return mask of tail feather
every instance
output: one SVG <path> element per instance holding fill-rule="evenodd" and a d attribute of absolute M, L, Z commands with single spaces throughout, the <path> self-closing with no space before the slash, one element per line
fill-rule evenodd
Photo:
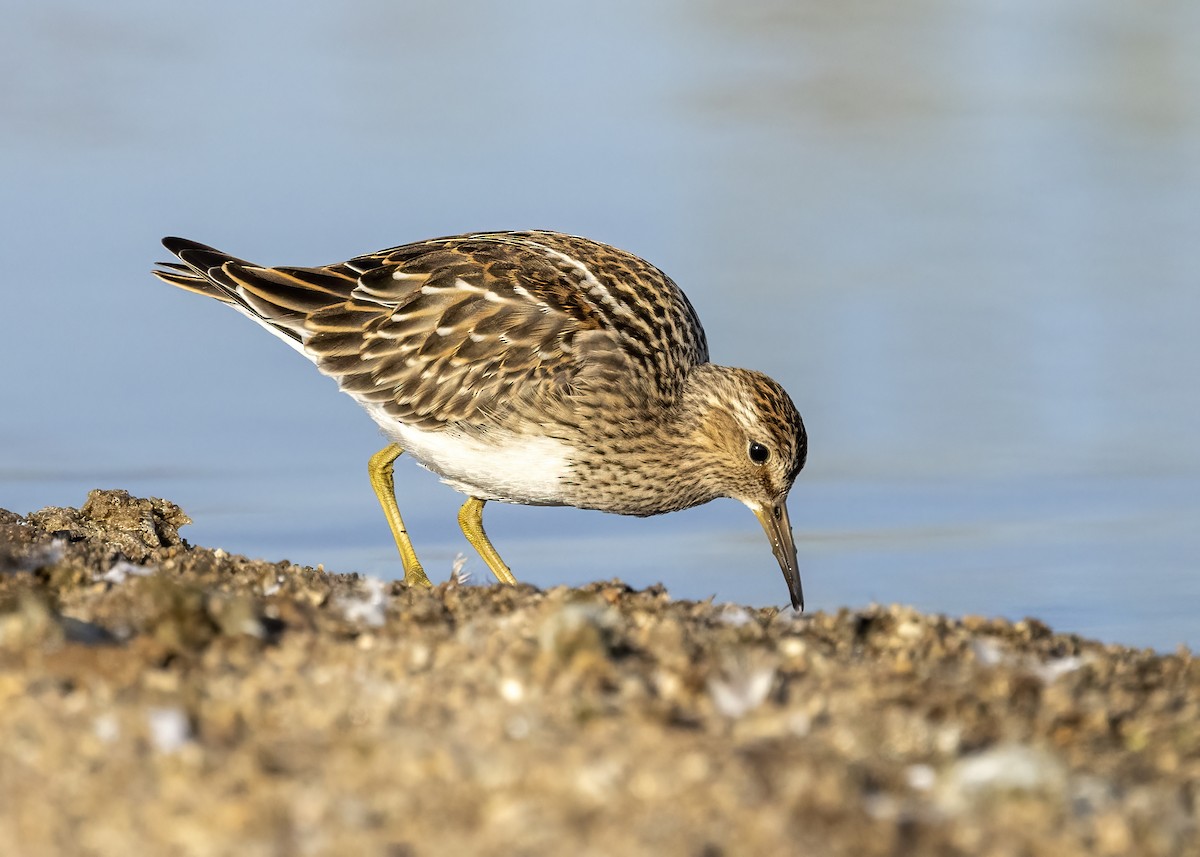
<path fill-rule="evenodd" d="M 259 266 L 197 242 L 175 237 L 166 237 L 162 243 L 180 262 L 164 262 L 152 273 L 164 282 L 215 299 L 232 306 L 297 346 L 307 335 L 303 321 L 311 314 L 346 302 L 357 282 L 353 276 L 326 268 L 271 268 Z"/>
<path fill-rule="evenodd" d="M 183 266 L 171 266 L 167 263 L 156 263 L 165 267 L 170 266 L 169 270 L 152 270 L 153 275 L 165 282 L 188 291 L 210 297 L 231 305 L 237 305 L 238 301 L 204 278 L 196 274 Z"/>
<path fill-rule="evenodd" d="M 240 295 L 253 305 L 262 302 L 266 307 L 275 306 L 282 312 L 300 312 L 306 315 L 346 301 L 348 289 L 339 294 L 331 288 L 328 282 L 332 277 L 314 272 L 306 272 L 313 276 L 302 278 L 296 275 L 296 269 L 254 267 L 239 263 L 228 263 L 221 269 Z"/>
<path fill-rule="evenodd" d="M 182 262 L 157 262 L 161 269 L 152 271 L 160 280 L 192 292 L 216 299 L 229 305 L 240 306 L 244 303 L 236 293 L 236 289 L 218 275 L 225 262 L 241 262 L 236 258 L 208 246 L 182 238 L 166 237 L 161 243 Z"/>

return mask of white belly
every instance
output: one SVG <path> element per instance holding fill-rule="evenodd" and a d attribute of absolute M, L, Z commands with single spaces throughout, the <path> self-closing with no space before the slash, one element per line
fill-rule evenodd
<path fill-rule="evenodd" d="M 536 505 L 563 505 L 568 503 L 562 482 L 568 472 L 568 448 L 559 440 L 537 436 L 523 437 L 508 435 L 492 441 L 458 435 L 448 431 L 427 431 L 400 424 L 383 415 L 372 412 L 373 416 L 388 436 L 423 466 L 438 474 L 444 482 L 462 493 L 482 499 Z"/>

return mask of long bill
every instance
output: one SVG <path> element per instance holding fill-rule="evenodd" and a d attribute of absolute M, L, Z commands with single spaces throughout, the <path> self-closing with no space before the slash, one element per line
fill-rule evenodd
<path fill-rule="evenodd" d="M 786 506 L 784 500 L 780 499 L 776 504 L 751 508 L 761 524 L 771 544 L 773 552 L 780 566 L 789 589 L 793 608 L 800 611 L 804 610 L 804 599 L 801 581 L 798 569 L 797 552 Z"/>

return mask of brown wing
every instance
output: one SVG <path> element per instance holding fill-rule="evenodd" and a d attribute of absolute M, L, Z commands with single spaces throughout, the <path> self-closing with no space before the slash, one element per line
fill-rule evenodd
<path fill-rule="evenodd" d="M 322 268 L 261 268 L 177 238 L 164 242 L 186 265 L 157 273 L 164 280 L 230 302 L 303 345 L 303 350 L 349 394 L 407 424 L 433 429 L 449 423 L 484 425 L 500 422 L 523 398 L 536 397 L 544 408 L 560 402 L 568 412 L 573 398 L 608 389 L 674 398 L 690 366 L 708 359 L 703 330 L 682 292 L 657 269 L 635 256 L 594 242 L 547 232 L 473 234 L 437 239 L 399 247 Z M 193 271 L 205 278 L 198 286 Z"/>

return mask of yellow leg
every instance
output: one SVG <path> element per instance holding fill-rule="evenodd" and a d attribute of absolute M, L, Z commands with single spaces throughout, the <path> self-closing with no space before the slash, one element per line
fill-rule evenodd
<path fill-rule="evenodd" d="M 400 554 L 405 573 L 405 583 L 409 585 L 422 585 L 428 587 L 432 585 L 418 559 L 399 511 L 395 496 L 393 472 L 393 462 L 403 453 L 403 449 L 396 444 L 391 444 L 370 457 L 368 468 L 372 487 L 382 507 L 391 529 Z"/>
<path fill-rule="evenodd" d="M 472 497 L 467 500 L 461 508 L 458 517 L 460 528 L 468 540 L 488 565 L 497 579 L 502 583 L 513 585 L 517 580 L 491 543 L 482 527 L 482 512 L 486 501 Z"/>

